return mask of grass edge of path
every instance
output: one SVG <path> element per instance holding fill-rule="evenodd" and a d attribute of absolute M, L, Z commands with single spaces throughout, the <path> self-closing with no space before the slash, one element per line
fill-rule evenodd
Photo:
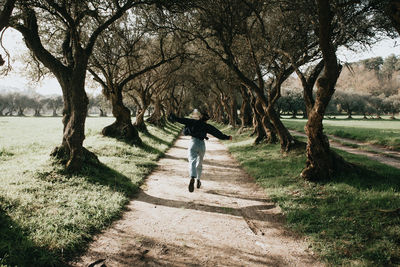
<path fill-rule="evenodd" d="M 219 125 L 222 130 L 235 137 L 233 142 L 225 142 L 230 152 L 241 165 L 265 190 L 272 200 L 280 206 L 286 218 L 288 227 L 306 238 L 315 254 L 323 261 L 329 265 L 362 266 L 396 266 L 400 264 L 400 216 L 395 212 L 400 206 L 400 170 L 370 160 L 365 157 L 338 151 L 345 159 L 360 166 L 359 173 L 343 173 L 336 176 L 333 180 L 316 183 L 308 182 L 300 179 L 299 174 L 305 165 L 305 151 L 295 151 L 285 155 L 281 155 L 279 145 L 263 145 L 253 146 L 254 138 L 249 137 L 250 131 L 245 131 L 240 134 L 235 130 L 225 126 Z"/>
<path fill-rule="evenodd" d="M 99 156 L 101 164 L 97 166 L 86 166 L 79 175 L 65 175 L 59 165 L 53 165 L 49 155 L 54 142 L 58 144 L 56 135 L 59 131 L 60 126 L 54 127 L 53 119 L 32 121 L 43 136 L 38 136 L 34 129 L 27 133 L 32 134 L 20 146 L 15 142 L 9 146 L 5 143 L 0 143 L 1 150 L 8 153 L 1 153 L 3 176 L 0 180 L 0 254 L 0 266 L 62 266 L 83 252 L 94 235 L 106 228 L 122 214 L 129 200 L 133 198 L 146 177 L 156 168 L 157 162 L 174 143 L 181 132 L 181 127 L 175 124 L 167 123 L 165 127 L 155 127 L 148 125 L 149 132 L 141 135 L 145 145 L 141 147 L 131 146 L 122 141 L 104 137 L 100 133 L 103 124 L 109 124 L 101 119 L 93 118 L 86 132 L 85 147 Z M 18 136 L 15 131 L 22 134 L 24 127 L 30 127 L 32 118 L 24 118 L 22 123 L 18 120 L 5 121 L 4 125 L 10 125 L 10 132 L 6 136 Z M 52 128 L 46 131 L 46 127 Z M 7 131 L 6 127 L 1 129 Z"/>

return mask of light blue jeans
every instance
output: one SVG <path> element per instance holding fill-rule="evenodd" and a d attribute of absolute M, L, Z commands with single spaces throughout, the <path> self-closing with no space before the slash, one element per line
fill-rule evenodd
<path fill-rule="evenodd" d="M 203 160 L 205 153 L 206 149 L 204 140 L 201 140 L 194 137 L 192 137 L 189 148 L 188 152 L 189 168 L 190 177 L 194 177 L 200 180 L 200 179 L 202 172 L 202 168 Z"/>

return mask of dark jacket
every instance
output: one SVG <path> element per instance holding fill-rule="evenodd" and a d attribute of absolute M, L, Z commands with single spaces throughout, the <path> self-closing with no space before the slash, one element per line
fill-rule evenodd
<path fill-rule="evenodd" d="M 185 127 L 189 128 L 190 135 L 197 138 L 201 140 L 208 139 L 207 136 L 206 138 L 207 133 L 212 135 L 217 138 L 223 140 L 227 140 L 231 137 L 224 134 L 218 130 L 218 129 L 211 125 L 206 123 L 206 122 L 199 120 L 184 118 L 179 118 L 172 114 L 169 116 L 169 120 L 178 122 L 185 125 Z"/>

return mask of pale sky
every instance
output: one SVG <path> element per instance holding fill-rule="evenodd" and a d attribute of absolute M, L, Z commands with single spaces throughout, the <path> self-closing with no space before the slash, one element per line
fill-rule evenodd
<path fill-rule="evenodd" d="M 9 52 L 13 60 L 12 64 L 13 70 L 6 76 L 0 76 L 0 89 L 6 87 L 14 87 L 23 90 L 34 90 L 38 93 L 45 95 L 57 94 L 61 95 L 61 89 L 56 79 L 51 77 L 46 78 L 39 83 L 31 81 L 22 74 L 25 67 L 25 64 L 17 60 L 18 56 L 28 51 L 22 39 L 22 36 L 16 31 L 8 28 L 3 37 L 3 45 Z M 377 44 L 370 50 L 366 50 L 355 53 L 351 51 L 340 49 L 338 52 L 338 56 L 341 61 L 352 62 L 367 58 L 380 56 L 384 58 L 392 54 L 400 55 L 400 38 L 394 40 L 390 39 L 384 40 Z M 4 57 L 5 53 L 2 47 L 0 47 L 0 52 Z M 91 89 L 89 93 L 93 93 L 97 90 Z"/>

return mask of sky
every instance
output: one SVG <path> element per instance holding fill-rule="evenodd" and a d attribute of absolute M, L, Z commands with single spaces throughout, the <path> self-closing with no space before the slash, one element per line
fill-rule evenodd
<path fill-rule="evenodd" d="M 62 94 L 61 89 L 57 81 L 54 77 L 48 77 L 39 82 L 32 81 L 23 74 L 26 67 L 26 65 L 17 58 L 28 51 L 23 41 L 20 33 L 12 29 L 7 29 L 5 33 L 4 33 L 2 45 L 10 53 L 12 60 L 12 71 L 6 76 L 0 76 L 0 90 L 4 90 L 4 88 L 9 87 L 17 88 L 22 91 L 27 90 L 32 90 L 43 95 Z M 339 59 L 344 62 L 353 62 L 372 57 L 376 57 L 380 56 L 384 58 L 392 54 L 400 55 L 400 38 L 394 40 L 390 39 L 387 39 L 376 44 L 370 49 L 365 48 L 361 51 L 356 52 L 340 49 L 337 54 Z M 101 89 L 90 89 L 86 91 L 90 94 L 97 94 Z M 4 49 L 0 45 L 0 53 L 4 58 L 5 54 Z M 0 67 L 0 68 L 4 68 L 4 66 Z"/>

